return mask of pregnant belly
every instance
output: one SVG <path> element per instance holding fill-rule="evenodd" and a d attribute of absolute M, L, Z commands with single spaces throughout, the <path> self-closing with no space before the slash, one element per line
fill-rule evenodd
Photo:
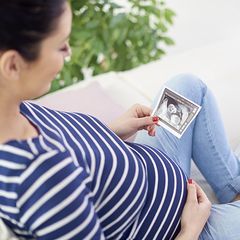
<path fill-rule="evenodd" d="M 185 175 L 178 165 L 161 152 L 148 147 L 142 147 L 138 146 L 138 153 L 145 165 L 148 178 L 148 190 L 146 203 L 131 229 L 125 239 L 152 239 L 150 240 L 159 239 L 174 239 L 180 229 L 180 218 L 186 200 L 187 190 L 187 180 Z"/>

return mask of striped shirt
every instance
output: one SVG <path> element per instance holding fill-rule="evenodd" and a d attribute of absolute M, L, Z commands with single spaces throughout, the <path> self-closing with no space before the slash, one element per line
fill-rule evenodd
<path fill-rule="evenodd" d="M 0 216 L 7 225 L 22 239 L 54 240 L 111 239 L 135 239 L 139 240 L 168 239 L 173 239 L 179 231 L 181 214 L 186 198 L 186 177 L 181 169 L 163 153 L 146 145 L 124 142 L 96 118 L 84 114 L 63 112 L 53 110 L 27 102 L 23 102 L 20 107 L 21 113 L 38 129 L 39 133 L 37 137 L 19 141 L 12 140 L 0 145 Z"/>

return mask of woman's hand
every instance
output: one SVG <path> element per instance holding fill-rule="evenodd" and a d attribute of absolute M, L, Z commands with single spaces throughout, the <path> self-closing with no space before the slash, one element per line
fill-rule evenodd
<path fill-rule="evenodd" d="M 142 130 L 143 129 L 148 130 L 148 134 L 151 136 L 155 136 L 155 126 L 158 122 L 159 118 L 150 116 L 152 111 L 151 108 L 139 104 L 135 104 L 126 112 L 117 119 L 111 124 L 110 123 L 109 128 L 117 134 L 121 139 L 125 140 L 136 133 L 138 130 Z"/>
<path fill-rule="evenodd" d="M 192 181 L 190 178 L 188 185 L 188 194 L 186 203 L 184 207 L 181 219 L 181 230 L 179 234 L 176 239 L 177 240 L 191 240 L 197 240 L 204 226 L 208 219 L 210 214 L 211 204 L 206 195 L 197 183 L 195 182 L 192 183 Z"/>

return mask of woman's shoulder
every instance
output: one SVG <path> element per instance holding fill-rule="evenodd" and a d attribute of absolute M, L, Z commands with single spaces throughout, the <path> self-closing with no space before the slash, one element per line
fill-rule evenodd
<path fill-rule="evenodd" d="M 20 110 L 24 115 L 29 116 L 33 118 L 39 118 L 40 115 L 41 118 L 56 118 L 59 120 L 60 120 L 67 117 L 73 118 L 77 118 L 92 119 L 96 121 L 100 122 L 98 119 L 93 116 L 92 115 L 79 112 L 75 112 L 65 111 L 49 108 L 48 106 L 40 105 L 30 101 L 23 101 L 20 106 Z"/>
<path fill-rule="evenodd" d="M 22 113 L 40 127 L 40 128 L 47 129 L 50 127 L 53 129 L 60 129 L 64 132 L 66 131 L 77 132 L 81 131 L 83 134 L 87 131 L 92 129 L 98 130 L 103 133 L 110 132 L 108 128 L 105 123 L 90 114 L 82 113 L 78 112 L 58 111 L 60 110 L 51 109 L 45 106 L 38 105 L 34 103 L 26 101 L 22 103 L 20 108 Z"/>
<path fill-rule="evenodd" d="M 49 159 L 56 159 L 60 160 L 65 157 L 66 153 L 65 154 L 66 149 L 58 149 L 57 146 L 47 146 L 46 142 L 41 136 L 33 139 L 21 140 L 13 140 L 6 143 L 7 144 L 0 145 L 0 174 L 3 178 L 3 176 L 8 176 L 13 175 L 17 177 L 19 176 L 30 167 L 37 164 L 37 162 L 46 161 Z"/>
<path fill-rule="evenodd" d="M 12 222 L 20 217 L 25 220 L 31 208 L 31 215 L 35 214 L 39 216 L 45 214 L 42 210 L 44 208 L 47 212 L 54 208 L 56 202 L 61 202 L 68 198 L 70 193 L 74 192 L 76 190 L 81 186 L 81 192 L 86 191 L 86 185 L 85 183 L 88 176 L 87 172 L 80 166 L 77 166 L 73 160 L 68 150 L 62 152 L 55 149 L 51 149 L 53 150 L 42 152 L 33 156 L 31 155 L 25 156 L 25 163 L 22 157 L 18 158 L 16 157 L 11 159 L 5 160 L 5 166 L 0 169 L 0 178 L 2 181 L 0 188 L 5 193 L 0 202 L 0 213 L 3 211 L 4 216 L 10 216 Z M 64 211 L 64 206 L 60 210 Z"/>

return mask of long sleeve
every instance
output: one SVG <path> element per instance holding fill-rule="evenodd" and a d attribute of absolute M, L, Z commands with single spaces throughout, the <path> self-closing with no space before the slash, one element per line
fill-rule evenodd
<path fill-rule="evenodd" d="M 24 225 L 38 240 L 69 239 L 104 239 L 99 220 L 95 212 L 92 201 L 89 197 L 89 192 L 86 184 L 88 180 L 88 176 L 84 170 L 80 167 L 75 165 L 71 157 L 68 152 L 59 152 L 55 150 L 41 155 L 36 159 L 20 177 L 20 186 L 18 196 L 17 206 L 20 212 L 20 223 Z"/>

